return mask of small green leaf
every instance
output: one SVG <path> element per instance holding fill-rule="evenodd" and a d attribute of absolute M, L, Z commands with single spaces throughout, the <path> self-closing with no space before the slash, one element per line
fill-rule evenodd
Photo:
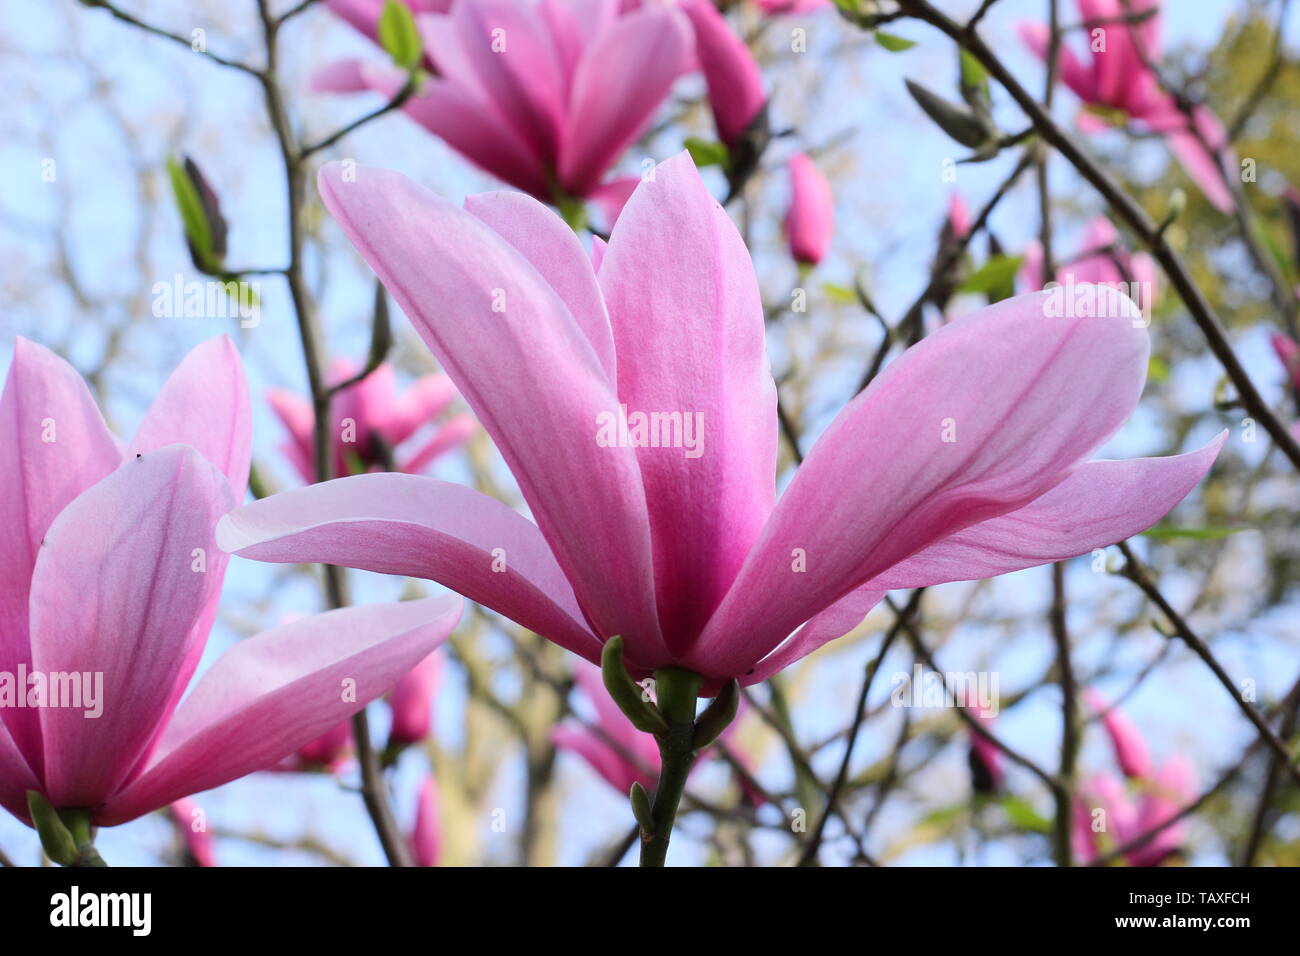
<path fill-rule="evenodd" d="M 728 149 L 723 143 L 691 137 L 684 140 L 684 145 L 697 167 L 719 166 L 725 170 L 729 166 L 730 158 Z"/>
<path fill-rule="evenodd" d="M 1149 357 L 1148 366 L 1148 380 L 1155 383 L 1162 383 L 1168 380 L 1170 369 L 1168 364 L 1161 356 L 1153 355 Z"/>
<path fill-rule="evenodd" d="M 822 288 L 827 297 L 836 302 L 847 304 L 852 304 L 857 302 L 858 298 L 857 294 L 854 290 L 844 286 L 832 283 L 823 283 Z"/>
<path fill-rule="evenodd" d="M 980 293 L 988 295 L 992 299 L 998 293 L 1008 288 L 1013 282 L 1022 260 L 1019 256 L 1000 255 L 991 257 L 977 270 L 960 284 L 957 291 L 965 293 Z"/>
<path fill-rule="evenodd" d="M 1147 536 L 1161 540 L 1181 539 L 1200 540 L 1218 540 L 1239 532 L 1252 529 L 1244 527 L 1209 526 L 1200 528 L 1181 528 L 1168 525 L 1157 525 L 1142 533 Z"/>
<path fill-rule="evenodd" d="M 377 32 L 381 45 L 397 65 L 408 70 L 416 68 L 420 62 L 422 55 L 422 42 L 412 12 L 406 5 L 398 0 L 386 0 L 378 22 Z"/>
<path fill-rule="evenodd" d="M 910 49 L 916 46 L 916 41 L 912 41 L 905 38 L 879 30 L 875 32 L 875 39 L 880 46 L 890 52 L 902 52 Z"/>
<path fill-rule="evenodd" d="M 988 82 L 988 73 L 980 62 L 970 53 L 966 49 L 961 49 L 960 57 L 961 83 L 967 87 L 986 87 Z"/>
<path fill-rule="evenodd" d="M 1048 820 L 1043 817 L 1024 799 L 1013 795 L 1005 795 L 1000 802 L 1010 821 L 1014 826 L 1021 830 L 1037 832 L 1048 832 L 1051 825 Z"/>
<path fill-rule="evenodd" d="M 975 149 L 985 145 L 994 137 L 994 132 L 982 118 L 964 106 L 952 103 L 909 79 L 905 79 L 905 84 L 912 97 L 924 111 L 951 139 L 968 148 Z"/>

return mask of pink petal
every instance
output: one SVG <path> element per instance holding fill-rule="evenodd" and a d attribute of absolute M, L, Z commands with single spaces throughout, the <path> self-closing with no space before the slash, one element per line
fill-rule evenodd
<path fill-rule="evenodd" d="M 434 421 L 459 394 L 449 378 L 442 374 L 421 376 L 398 397 L 385 416 L 379 430 L 392 445 L 401 444 L 421 427 Z"/>
<path fill-rule="evenodd" d="M 734 146 L 762 109 L 766 101 L 761 72 L 743 39 L 733 32 L 726 20 L 710 0 L 689 0 L 681 6 L 691 20 L 695 35 L 697 53 L 707 86 L 709 99 L 719 137 L 727 146 Z"/>
<path fill-rule="evenodd" d="M 470 415 L 461 415 L 453 418 L 437 429 L 432 438 L 399 466 L 399 470 L 412 474 L 420 474 L 434 461 L 443 455 L 461 446 L 477 431 L 478 424 Z"/>
<path fill-rule="evenodd" d="M 1108 704 L 1105 698 L 1093 688 L 1086 688 L 1083 696 L 1088 705 L 1101 716 L 1102 723 L 1110 739 L 1118 763 L 1123 773 L 1130 778 L 1143 778 L 1151 772 L 1151 760 L 1144 739 L 1134 723 L 1123 712 Z"/>
<path fill-rule="evenodd" d="M 560 147 L 558 172 L 561 185 L 572 195 L 584 196 L 593 190 L 620 155 L 642 135 L 674 83 L 688 67 L 692 41 L 690 24 L 678 9 L 671 7 L 644 7 L 622 17 L 595 37 L 577 65 Z"/>
<path fill-rule="evenodd" d="M 1061 295 L 1043 292 L 1020 296 L 957 318 L 899 357 L 836 417 L 798 470 L 736 580 L 686 664 L 701 673 L 722 679 L 744 673 L 806 619 L 922 548 L 970 526 L 1024 506 L 1062 481 L 1124 422 L 1136 404 L 1145 377 L 1149 345 L 1145 329 L 1133 302 L 1111 289 L 1083 287 L 1094 296 L 1095 317 L 1053 315 L 1064 309 Z"/>
<path fill-rule="evenodd" d="M 321 170 L 321 192 L 326 204 L 413 323 L 496 443 L 584 609 L 600 636 L 624 635 L 631 659 L 645 666 L 662 666 L 664 654 L 654 609 L 650 543 L 644 491 L 633 448 L 600 448 L 595 441 L 600 413 L 613 413 L 619 404 L 590 343 L 558 295 L 522 255 L 476 217 L 445 202 L 396 173 L 359 168 L 355 182 L 344 181 L 337 164 Z"/>
<path fill-rule="evenodd" d="M 237 500 L 242 498 L 248 479 L 251 451 L 251 405 L 242 363 L 230 337 L 223 335 L 205 342 L 194 348 L 171 374 L 152 404 L 127 451 L 127 459 L 175 443 L 189 444 L 225 475 Z"/>
<path fill-rule="evenodd" d="M 311 404 L 305 399 L 285 389 L 273 388 L 267 390 L 265 396 L 267 403 L 289 432 L 289 440 L 281 449 L 303 480 L 309 483 L 316 481 L 314 461 L 314 414 Z"/>
<path fill-rule="evenodd" d="M 4 725 L 0 721 L 0 806 L 21 820 L 27 822 L 27 808 L 26 791 L 31 790 L 41 791 L 42 787 Z"/>
<path fill-rule="evenodd" d="M 641 181 L 639 176 L 614 178 L 595 187 L 588 194 L 588 199 L 599 209 L 606 233 L 612 231 L 622 210 Z M 593 268 L 599 272 L 599 262 L 593 258 Z M 602 243 L 602 252 L 604 240 L 600 240 L 596 235 L 592 237 Z"/>
<path fill-rule="evenodd" d="M 519 252 L 540 274 L 542 278 L 558 295 L 590 344 L 610 384 L 616 383 L 616 366 L 610 320 L 593 270 L 588 265 L 587 256 L 576 234 L 554 213 L 535 199 L 518 193 L 495 192 L 471 196 L 466 199 L 465 209 L 486 224 Z"/>
<path fill-rule="evenodd" d="M 1058 57 L 1058 69 L 1061 79 L 1079 98 L 1088 103 L 1097 103 L 1096 80 L 1093 71 L 1082 63 L 1067 46 L 1060 45 Z M 1046 61 L 1050 35 L 1048 25 L 1040 22 L 1021 22 L 1016 24 L 1016 29 L 1022 41 L 1038 59 Z"/>
<path fill-rule="evenodd" d="M 235 505 L 228 485 L 222 474 L 189 446 L 172 445 L 125 462 L 117 471 L 82 494 L 59 515 L 48 532 L 32 579 L 31 622 L 33 667 L 46 673 L 103 674 L 98 716 L 87 716 L 87 707 L 46 707 L 41 710 L 46 795 L 56 807 L 96 807 L 129 777 L 135 764 L 146 756 L 188 680 L 206 639 L 228 558 L 216 547 L 213 533 L 218 517 Z"/>
<path fill-rule="evenodd" d="M 365 71 L 366 67 L 364 61 L 349 58 L 336 61 L 314 72 L 309 79 L 309 88 L 314 92 L 324 92 L 347 93 L 369 91 L 371 86 Z"/>
<path fill-rule="evenodd" d="M 1230 212 L 1234 203 L 1231 191 L 1225 181 L 1225 175 L 1229 174 L 1226 161 L 1207 151 L 1206 145 L 1224 155 L 1226 136 L 1220 123 L 1208 109 L 1199 106 L 1194 114 L 1201 138 L 1186 128 L 1166 135 L 1166 143 L 1193 182 L 1199 187 L 1209 202 L 1222 212 Z"/>
<path fill-rule="evenodd" d="M 99 825 L 117 825 L 185 796 L 271 766 L 389 689 L 399 678 L 444 641 L 458 622 L 463 602 L 453 595 L 414 601 L 346 608 L 298 620 L 237 643 L 203 675 L 176 713 L 150 766 L 95 815 Z"/>
<path fill-rule="evenodd" d="M 417 810 L 415 823 L 410 840 L 413 860 L 416 865 L 422 867 L 435 867 L 438 863 L 441 840 L 438 791 L 433 777 L 426 777 L 421 786 L 417 799 Z"/>
<path fill-rule="evenodd" d="M 765 680 L 829 642 L 845 635 L 857 627 L 885 595 L 886 591 L 869 586 L 854 590 L 811 619 L 741 678 L 741 683 L 748 686 Z"/>
<path fill-rule="evenodd" d="M 785 221 L 785 226 L 792 256 L 797 262 L 813 265 L 818 264 L 825 255 L 833 234 L 834 203 L 830 185 L 807 155 L 800 153 L 790 158 L 791 198 Z"/>
<path fill-rule="evenodd" d="M 603 259 L 599 279 L 609 309 L 618 359 L 618 398 L 630 414 L 670 413 L 680 417 L 675 447 L 641 447 L 636 450 L 646 491 L 655 556 L 654 578 L 661 626 L 672 653 L 680 655 L 696 637 L 727 590 L 771 510 L 774 497 L 776 442 L 775 390 L 765 349 L 763 309 L 749 253 L 727 214 L 709 194 L 687 152 L 658 165 L 653 178 L 639 186 L 620 217 Z M 694 428 L 694 446 L 687 443 L 687 426 Z"/>
<path fill-rule="evenodd" d="M 220 520 L 217 540 L 229 551 L 258 560 L 288 563 L 327 563 L 434 580 L 590 659 L 598 658 L 601 646 L 586 628 L 569 585 L 536 526 L 500 502 L 464 486 L 421 477 L 394 473 L 356 476 L 284 492 L 241 508 Z"/>
<path fill-rule="evenodd" d="M 881 589 L 911 588 L 962 580 L 975 580 L 1070 558 L 1112 545 L 1154 525 L 1191 491 L 1209 469 L 1226 440 L 1227 431 L 1199 450 L 1178 456 L 1124 460 L 1097 460 L 1084 463 L 1059 485 L 1021 508 L 964 529 L 921 550 L 872 580 Z"/>
<path fill-rule="evenodd" d="M 562 119 L 564 81 L 560 61 L 545 24 L 534 7 L 509 0 L 477 0 L 452 4 L 448 22 L 454 37 L 457 61 L 448 60 L 449 44 L 440 44 L 429 52 L 452 80 L 470 81 L 466 69 L 515 132 L 527 141 L 539 156 L 550 158 L 557 156 Z"/>
<path fill-rule="evenodd" d="M 403 744 L 414 744 L 426 738 L 432 730 L 432 709 L 442 669 L 442 657 L 436 652 L 420 662 L 399 680 L 388 697 L 392 720 L 389 740 Z"/>
<path fill-rule="evenodd" d="M 46 348 L 19 336 L 14 343 L 14 355 L 0 399 L 0 532 L 0 671 L 15 673 L 19 664 L 31 666 L 28 623 L 30 582 L 41 544 L 52 521 L 77 495 L 113 471 L 123 460 L 120 446 L 108 430 L 84 382 L 72 366 Z M 15 742 L 39 772 L 41 758 L 38 713 L 31 709 L 0 708 L 0 719 L 9 729 Z"/>

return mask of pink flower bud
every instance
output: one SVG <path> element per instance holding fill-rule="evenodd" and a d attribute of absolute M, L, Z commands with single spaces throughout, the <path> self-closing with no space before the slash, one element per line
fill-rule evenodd
<path fill-rule="evenodd" d="M 1132 778 L 1143 777 L 1150 773 L 1151 763 L 1146 745 L 1136 726 L 1123 714 L 1116 709 L 1108 707 L 1105 699 L 1096 691 L 1090 688 L 1084 691 L 1084 697 L 1089 706 L 1097 711 L 1110 738 L 1118 764 L 1125 775 Z"/>
<path fill-rule="evenodd" d="M 710 0 L 691 0 L 681 8 L 688 14 L 694 29 L 697 54 L 704 76 L 719 138 L 729 147 L 736 144 L 761 111 L 766 101 L 760 70 L 744 41 L 733 31 Z"/>
<path fill-rule="evenodd" d="M 808 156 L 800 153 L 790 159 L 790 168 L 792 193 L 785 223 L 792 256 L 800 263 L 815 265 L 822 261 L 833 235 L 833 198 L 829 184 Z"/>
<path fill-rule="evenodd" d="M 442 665 L 441 656 L 434 654 L 425 659 L 397 683 L 389 697 L 389 704 L 392 714 L 392 723 L 389 740 L 391 744 L 405 745 L 419 742 L 428 736 L 432 728 L 432 704 L 440 680 Z"/>

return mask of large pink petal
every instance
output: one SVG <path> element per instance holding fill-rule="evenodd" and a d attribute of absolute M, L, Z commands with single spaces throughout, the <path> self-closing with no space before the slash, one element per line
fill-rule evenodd
<path fill-rule="evenodd" d="M 116 825 L 188 795 L 269 767 L 334 726 L 392 687 L 400 678 L 444 641 L 460 619 L 462 600 L 452 595 L 414 601 L 346 608 L 294 621 L 237 643 L 204 674 L 177 711 L 150 766 L 95 814 L 99 825 Z"/>
<path fill-rule="evenodd" d="M 672 653 L 680 655 L 696 637 L 727 590 L 771 511 L 775 490 L 776 423 L 775 390 L 765 349 L 763 309 L 749 253 L 725 210 L 710 196 L 687 152 L 658 165 L 653 178 L 639 186 L 622 213 L 603 258 L 599 279 L 611 317 L 618 361 L 618 397 L 630 414 L 675 413 L 680 421 L 675 447 L 639 447 L 637 454 L 646 491 L 655 555 L 655 585 L 661 626 Z M 696 448 L 686 444 L 686 425 L 694 426 Z"/>
<path fill-rule="evenodd" d="M 189 444 L 226 476 L 237 501 L 242 496 L 248 480 L 251 452 L 251 407 L 247 384 L 239 356 L 230 337 L 223 335 L 196 346 L 172 373 L 155 399 L 127 451 L 128 458 L 176 443 Z"/>
<path fill-rule="evenodd" d="M 561 185 L 572 195 L 584 196 L 594 189 L 623 151 L 641 135 L 676 80 L 688 67 L 692 44 L 691 25 L 682 13 L 674 7 L 644 7 L 620 18 L 593 40 L 578 65 L 560 147 L 558 171 Z"/>
<path fill-rule="evenodd" d="M 44 347 L 20 337 L 14 342 L 14 355 L 0 399 L 0 547 L 0 671 L 15 673 L 19 664 L 31 665 L 28 620 L 30 583 L 42 541 L 53 519 L 79 494 L 121 464 L 122 450 L 108 429 L 83 380 L 69 364 Z M 16 743 L 39 773 L 41 758 L 37 712 L 28 709 L 0 708 L 0 720 L 7 725 Z"/>
<path fill-rule="evenodd" d="M 808 618 L 922 548 L 961 529 L 1019 508 L 1062 481 L 1124 422 L 1136 404 L 1145 377 L 1149 345 L 1145 329 L 1134 303 L 1113 290 L 1085 285 L 1083 294 L 1093 294 L 1096 317 L 1059 315 L 1088 304 L 1080 299 L 1066 309 L 1059 290 L 1019 296 L 958 318 L 905 352 L 837 416 L 796 474 L 724 602 L 710 622 L 687 665 L 711 677 L 739 676 Z"/>
<path fill-rule="evenodd" d="M 325 203 L 414 324 L 497 444 L 588 618 L 602 638 L 622 633 L 636 665 L 654 667 L 665 664 L 654 607 L 653 574 L 645 496 L 633 448 L 600 448 L 596 441 L 600 415 L 616 412 L 617 400 L 592 346 L 560 297 L 524 257 L 478 218 L 445 202 L 397 173 L 367 168 L 356 170 L 356 182 L 345 181 L 337 164 L 322 169 L 321 190 Z"/>
<path fill-rule="evenodd" d="M 1153 526 L 1192 490 L 1211 466 L 1226 439 L 1226 431 L 1198 451 L 1172 457 L 1089 461 L 1077 468 L 1065 481 L 1020 509 L 973 525 L 920 551 L 872 580 L 872 585 L 882 589 L 912 588 L 962 580 L 975 580 L 1078 556 L 1113 544 Z"/>
<path fill-rule="evenodd" d="M 87 716 L 87 706 L 42 708 L 45 793 L 56 807 L 96 807 L 122 783 L 159 734 L 203 646 L 227 561 L 213 539 L 217 518 L 235 505 L 225 477 L 190 446 L 172 445 L 125 462 L 117 471 L 82 494 L 59 515 L 48 532 L 32 579 L 31 632 L 33 666 L 43 673 L 75 672 L 103 685 L 98 715 Z"/>
<path fill-rule="evenodd" d="M 440 44 L 430 50 L 432 57 L 451 79 L 469 81 L 469 74 L 510 125 L 540 156 L 552 159 L 557 155 L 564 105 L 564 83 L 562 67 L 544 20 L 534 6 L 507 0 L 478 0 L 453 4 L 447 21 L 454 35 L 456 60 L 448 60 L 452 44 Z"/>
<path fill-rule="evenodd" d="M 518 193 L 494 192 L 467 197 L 464 208 L 488 225 L 527 259 L 562 300 L 590 343 L 610 384 L 617 382 L 614 343 L 608 313 L 594 272 L 576 234 L 553 212 L 535 199 Z"/>
<path fill-rule="evenodd" d="M 258 560 L 287 563 L 327 563 L 434 580 L 591 659 L 599 658 L 600 645 L 585 627 L 570 586 L 537 527 L 505 505 L 465 486 L 412 475 L 389 473 L 356 476 L 284 492 L 241 508 L 220 520 L 218 542 L 229 551 Z"/>

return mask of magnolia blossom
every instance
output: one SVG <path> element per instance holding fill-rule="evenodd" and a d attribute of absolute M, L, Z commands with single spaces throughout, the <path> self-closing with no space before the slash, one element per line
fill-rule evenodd
<path fill-rule="evenodd" d="M 458 0 L 418 4 L 415 13 L 430 67 L 436 72 L 403 107 L 406 113 L 476 165 L 506 183 L 547 202 L 562 203 L 574 198 L 596 199 L 612 222 L 636 179 L 605 180 L 606 175 L 625 150 L 643 134 L 677 78 L 691 68 L 693 52 L 690 24 L 674 4 L 648 4 L 627 9 L 617 0 Z M 404 73 L 379 64 L 335 64 L 317 79 L 317 88 L 340 89 L 371 88 L 392 97 L 406 81 Z M 381 3 L 331 3 L 333 7 L 372 38 Z"/>
<path fill-rule="evenodd" d="M 749 253 L 726 212 L 711 198 L 687 153 L 659 165 L 629 200 L 596 269 L 576 236 L 548 209 L 524 195 L 491 192 L 455 207 L 395 172 L 326 166 L 319 181 L 324 201 L 465 396 L 513 473 L 535 521 L 472 489 L 418 476 L 379 473 L 339 479 L 263 499 L 224 517 L 217 532 L 223 548 L 276 563 L 323 562 L 436 580 L 595 663 L 607 638 L 622 635 L 628 668 L 639 677 L 675 665 L 704 676 L 706 693 L 729 679 L 759 682 L 859 624 L 887 590 L 982 578 L 1088 553 L 1150 527 L 1188 493 L 1210 467 L 1227 433 L 1196 452 L 1161 459 L 1089 460 L 1132 413 L 1144 384 L 1150 344 L 1135 304 L 1115 290 L 1096 288 L 1084 310 L 1052 290 L 1010 299 L 952 321 L 895 359 L 824 431 L 777 502 L 775 389 L 765 349 L 763 308 Z M 624 407 L 650 414 L 659 427 L 614 443 L 597 442 L 599 423 Z M 683 415 L 703 415 L 702 455 L 688 457 L 679 438 Z"/>
<path fill-rule="evenodd" d="M 1102 723 L 1109 737 L 1116 756 L 1116 761 L 1125 775 L 1132 778 L 1146 777 L 1151 771 L 1151 761 L 1144 741 L 1138 729 L 1128 717 L 1118 709 L 1108 706 L 1105 698 L 1090 687 L 1083 694 L 1086 703 L 1101 716 Z"/>
<path fill-rule="evenodd" d="M 83 381 L 68 364 L 43 347 L 18 338 L 0 406 L 0 590 L 0 806 L 27 821 L 27 791 L 38 791 L 55 809 L 85 809 L 97 825 L 116 825 L 251 772 L 266 769 L 384 692 L 443 640 L 459 618 L 461 601 L 452 597 L 348 609 L 291 622 L 238 643 L 206 671 L 182 702 L 213 623 L 227 560 L 213 539 L 215 524 L 244 494 L 250 460 L 250 406 L 243 372 L 230 340 L 222 336 L 194 349 L 164 385 L 132 441 L 125 445 L 109 432 Z M 7 698 L 2 688 L 18 674 L 19 700 Z"/>
<path fill-rule="evenodd" d="M 634 782 L 638 782 L 649 791 L 653 791 L 659 776 L 661 761 L 657 743 L 652 736 L 637 730 L 605 690 L 599 668 L 579 664 L 574 670 L 574 678 L 582 693 L 595 709 L 596 719 L 590 727 L 575 721 L 561 723 L 553 728 L 551 738 L 556 748 L 579 755 L 616 791 L 626 795 Z"/>
<path fill-rule="evenodd" d="M 964 238 L 970 231 L 972 222 L 969 210 L 960 193 L 954 191 L 951 195 L 949 203 L 949 210 L 946 222 L 947 227 L 955 238 Z"/>
<path fill-rule="evenodd" d="M 1091 220 L 1086 228 L 1077 253 L 1059 265 L 1054 280 L 1064 285 L 1098 284 L 1122 290 L 1136 301 L 1144 313 L 1148 312 L 1156 300 L 1158 269 L 1152 257 L 1144 252 L 1130 253 L 1123 249 L 1119 233 L 1108 218 L 1100 216 Z M 1044 284 L 1042 247 L 1036 239 L 1025 245 L 1018 281 L 1023 290 L 1039 290 Z"/>
<path fill-rule="evenodd" d="M 809 13 L 832 7 L 831 0 L 757 0 L 758 7 L 765 14 L 771 16 Z"/>
<path fill-rule="evenodd" d="M 1090 778 L 1079 791 L 1074 802 L 1073 847 L 1075 855 L 1086 862 L 1092 862 L 1148 833 L 1178 815 L 1195 796 L 1195 773 L 1184 757 L 1175 756 L 1168 759 L 1155 774 L 1138 781 L 1139 796 L 1136 802 L 1119 779 L 1108 773 L 1099 773 Z M 1185 829 L 1181 821 L 1167 826 L 1146 842 L 1127 851 L 1123 859 L 1131 866 L 1157 866 L 1180 848 L 1185 838 Z"/>
<path fill-rule="evenodd" d="M 981 793 L 997 792 L 1001 788 L 1004 778 L 1004 770 L 1002 764 L 1002 755 L 996 744 L 987 738 L 971 730 L 969 734 L 969 761 L 974 791 Z M 994 708 L 985 706 L 980 703 L 977 695 L 971 694 L 966 707 L 991 732 L 996 713 Z"/>
<path fill-rule="evenodd" d="M 1172 153 L 1211 203 L 1224 212 L 1232 207 L 1232 197 L 1225 178 L 1234 175 L 1230 144 L 1222 124 L 1208 108 L 1197 105 L 1185 114 L 1173 96 L 1162 89 L 1152 66 L 1161 58 L 1159 0 L 1075 0 L 1079 15 L 1088 25 L 1090 60 L 1080 60 L 1067 44 L 1060 44 L 1058 61 L 1061 80 L 1091 109 L 1080 116 L 1079 126 L 1091 133 L 1107 127 L 1106 114 L 1117 114 L 1122 121 L 1133 120 L 1141 129 L 1162 134 Z M 1046 23 L 1019 23 L 1019 32 L 1026 45 L 1041 59 L 1047 58 L 1051 35 Z M 1152 11 L 1148 17 L 1129 24 L 1126 16 Z"/>
<path fill-rule="evenodd" d="M 438 865 L 441 846 L 441 831 L 438 792 L 434 779 L 430 776 L 424 779 L 418 792 L 415 822 L 408 841 L 413 861 L 417 867 L 433 867 Z"/>
<path fill-rule="evenodd" d="M 694 31 L 697 58 L 706 82 L 708 97 L 720 140 L 729 147 L 734 147 L 758 117 L 767 102 L 761 72 L 743 39 L 733 31 L 711 0 L 684 0 L 682 7 L 690 18 Z"/>
<path fill-rule="evenodd" d="M 606 692 L 599 669 L 579 662 L 574 669 L 574 678 L 583 695 L 593 706 L 596 716 L 594 723 L 585 725 L 575 720 L 562 723 L 553 728 L 551 738 L 556 748 L 579 755 L 616 791 L 626 795 L 635 781 L 650 791 L 655 790 L 661 769 L 661 755 L 653 737 L 638 730 Z M 741 796 L 752 806 L 762 806 L 764 798 L 747 777 L 742 775 L 740 781 Z M 739 715 L 745 710 L 743 700 L 738 716 L 722 733 L 721 741 L 732 740 L 740 725 Z M 733 745 L 729 745 L 732 757 L 751 773 L 752 764 L 748 756 Z M 692 772 L 703 764 L 696 763 Z"/>
<path fill-rule="evenodd" d="M 790 159 L 791 197 L 785 222 L 785 226 L 793 258 L 798 262 L 809 266 L 818 264 L 824 256 L 833 234 L 834 201 L 830 185 L 808 156 L 800 152 Z"/>
<path fill-rule="evenodd" d="M 344 475 L 393 467 L 404 472 L 419 473 L 440 456 L 464 443 L 477 428 L 471 415 L 452 416 L 421 441 L 413 440 L 423 426 L 430 425 L 446 410 L 458 393 L 446 375 L 424 375 L 399 395 L 392 366 L 381 364 L 362 380 L 336 394 L 331 404 L 335 475 Z M 288 390 L 275 388 L 267 390 L 267 401 L 290 434 L 282 450 L 305 482 L 316 481 L 314 461 L 314 416 L 311 402 Z M 331 364 L 331 382 L 350 380 L 360 369 L 351 361 L 339 358 Z"/>
<path fill-rule="evenodd" d="M 206 825 L 206 816 L 196 802 L 188 798 L 182 798 L 169 805 L 168 810 L 178 833 L 184 843 L 186 852 L 195 865 L 202 867 L 215 867 L 216 863 L 213 837 Z"/>
<path fill-rule="evenodd" d="M 389 738 L 390 744 L 405 745 L 416 743 L 426 738 L 432 730 L 432 705 L 441 678 L 442 666 L 442 656 L 434 653 L 422 661 L 398 682 L 389 696 L 389 706 L 393 717 Z"/>

